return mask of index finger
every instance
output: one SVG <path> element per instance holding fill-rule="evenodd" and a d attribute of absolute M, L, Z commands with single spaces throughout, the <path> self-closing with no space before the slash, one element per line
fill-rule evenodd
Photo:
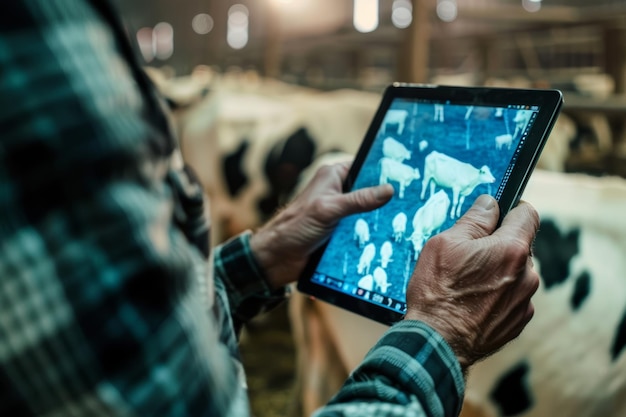
<path fill-rule="evenodd" d="M 539 228 L 539 215 L 533 206 L 527 202 L 521 200 L 520 203 L 505 216 L 500 227 L 492 235 L 499 235 L 504 238 L 514 236 L 530 243 L 532 242 Z"/>

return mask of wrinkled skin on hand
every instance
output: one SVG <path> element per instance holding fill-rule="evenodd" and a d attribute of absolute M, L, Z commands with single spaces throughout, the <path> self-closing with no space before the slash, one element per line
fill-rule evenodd
<path fill-rule="evenodd" d="M 297 198 L 283 209 L 264 226 L 252 235 L 250 243 L 254 254 L 264 271 L 271 286 L 275 288 L 285 285 L 298 279 L 310 255 L 325 242 L 341 218 L 352 214 L 374 210 L 388 202 L 393 195 L 394 189 L 390 184 L 366 188 L 347 193 L 342 193 L 342 185 L 348 173 L 351 163 L 338 164 L 321 167 L 312 180 Z"/>
<path fill-rule="evenodd" d="M 430 325 L 443 336 L 455 352 L 464 371 L 473 363 L 488 356 L 519 335 L 535 313 L 531 298 L 539 286 L 539 276 L 533 269 L 531 254 L 532 243 L 539 225 L 538 213 L 527 203 L 522 202 L 505 216 L 501 226 L 496 230 L 499 211 L 496 201 L 488 196 L 481 196 L 470 210 L 451 228 L 431 238 L 424 247 L 407 288 L 407 320 L 420 320 Z"/>

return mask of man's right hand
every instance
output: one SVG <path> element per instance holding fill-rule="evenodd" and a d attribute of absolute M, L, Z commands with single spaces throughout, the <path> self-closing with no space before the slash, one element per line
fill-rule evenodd
<path fill-rule="evenodd" d="M 406 320 L 419 320 L 431 326 L 443 336 L 455 352 L 464 371 L 473 363 L 488 356 L 519 335 L 535 312 L 530 299 L 539 286 L 539 276 L 533 269 L 531 254 L 532 244 L 539 225 L 539 216 L 530 204 L 522 202 L 505 216 L 501 226 L 496 229 L 499 212 L 498 205 L 492 197 L 485 195 L 478 198 L 470 210 L 451 228 L 431 238 L 424 247 L 407 288 L 407 309 Z"/>

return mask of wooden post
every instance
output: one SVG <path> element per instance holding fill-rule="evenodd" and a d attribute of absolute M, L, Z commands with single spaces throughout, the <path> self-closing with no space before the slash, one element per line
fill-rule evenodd
<path fill-rule="evenodd" d="M 410 26 L 406 30 L 406 36 L 405 40 L 399 49 L 397 77 L 398 81 L 406 82 L 423 83 L 428 81 L 429 54 L 430 50 L 429 46 L 430 42 L 430 24 L 431 0 L 413 0 L 413 20 Z"/>
<path fill-rule="evenodd" d="M 498 70 L 494 56 L 494 46 L 495 42 L 493 37 L 488 35 L 480 36 L 476 41 L 476 47 L 478 54 L 478 62 L 480 75 L 481 79 L 477 82 L 482 85 Z"/>
<path fill-rule="evenodd" d="M 266 38 L 264 56 L 264 69 L 263 67 L 264 76 L 268 78 L 279 78 L 281 73 L 282 49 L 282 35 L 280 18 L 279 14 L 278 5 L 274 4 L 270 4 L 267 8 L 266 31 Z"/>
<path fill-rule="evenodd" d="M 604 68 L 607 74 L 613 77 L 615 84 L 615 94 L 621 95 L 626 94 L 626 57 L 623 56 L 626 51 L 626 30 L 620 25 L 617 27 L 607 27 L 604 31 L 604 47 L 605 59 Z M 616 166 L 620 166 L 626 159 L 626 123 L 620 119 L 617 123 L 612 155 L 615 158 Z M 622 172 L 617 174 L 624 175 Z"/>
<path fill-rule="evenodd" d="M 613 77 L 615 84 L 615 94 L 622 94 L 626 93 L 626 58 L 624 55 L 626 51 L 626 30 L 620 27 L 607 27 L 604 31 L 604 53 L 605 57 L 604 68 L 607 74 Z"/>

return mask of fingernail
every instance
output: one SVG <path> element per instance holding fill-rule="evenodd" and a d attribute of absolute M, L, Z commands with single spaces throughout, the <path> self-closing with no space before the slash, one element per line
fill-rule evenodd
<path fill-rule="evenodd" d="M 492 197 L 488 195 L 483 195 L 479 196 L 475 203 L 478 207 L 482 207 L 486 210 L 490 210 L 494 208 L 496 203 L 496 200 Z"/>

